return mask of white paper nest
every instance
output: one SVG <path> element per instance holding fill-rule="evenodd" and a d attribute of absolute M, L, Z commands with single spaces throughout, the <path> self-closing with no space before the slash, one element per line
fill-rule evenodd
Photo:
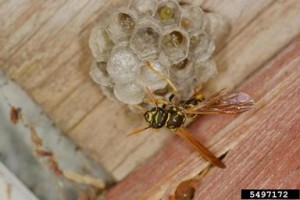
<path fill-rule="evenodd" d="M 198 6 L 189 5 L 185 4 L 181 5 L 175 0 L 166 0 L 162 1 L 148 0 L 133 0 L 128 7 L 119 9 L 105 22 L 94 27 L 90 36 L 89 45 L 95 59 L 91 67 L 90 74 L 93 80 L 100 85 L 105 95 L 111 99 L 116 100 L 125 104 L 133 105 L 142 103 L 146 94 L 145 89 L 146 86 L 161 98 L 167 97 L 173 92 L 166 80 L 162 78 L 155 73 L 146 66 L 145 61 L 148 61 L 159 72 L 170 78 L 170 79 L 179 90 L 177 96 L 180 100 L 188 99 L 193 93 L 195 86 L 205 82 L 217 73 L 216 65 L 212 57 L 215 47 L 216 36 L 219 32 L 218 28 L 223 22 L 219 16 L 212 13 L 206 13 Z"/>

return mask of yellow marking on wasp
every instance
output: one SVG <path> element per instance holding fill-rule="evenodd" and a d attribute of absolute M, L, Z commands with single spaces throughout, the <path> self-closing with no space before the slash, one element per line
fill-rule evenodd
<path fill-rule="evenodd" d="M 167 118 L 165 123 L 164 126 L 167 126 L 167 123 L 170 119 L 170 113 L 168 111 L 167 116 Z"/>
<path fill-rule="evenodd" d="M 147 120 L 147 121 L 152 122 L 152 118 L 153 114 L 150 112 L 148 112 L 146 116 Z"/>
<path fill-rule="evenodd" d="M 156 114 L 155 119 L 155 124 L 158 124 L 158 116 L 160 115 Z"/>

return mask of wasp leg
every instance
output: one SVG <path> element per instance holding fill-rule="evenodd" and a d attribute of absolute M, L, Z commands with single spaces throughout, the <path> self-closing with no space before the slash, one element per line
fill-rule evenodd
<path fill-rule="evenodd" d="M 169 102 L 164 100 L 158 99 L 157 98 L 155 102 L 152 102 L 154 101 L 147 98 L 144 98 L 144 102 L 146 103 L 150 103 L 163 104 L 169 104 Z"/>
<path fill-rule="evenodd" d="M 145 130 L 150 128 L 150 126 L 146 127 L 145 127 L 134 130 L 128 133 L 127 136 L 129 136 L 137 134 L 142 132 L 145 131 Z"/>
<path fill-rule="evenodd" d="M 172 101 L 175 96 L 175 94 L 171 94 L 169 97 L 169 102 L 173 102 Z"/>
<path fill-rule="evenodd" d="M 151 90 L 147 87 L 146 86 L 146 91 L 149 97 L 149 99 L 147 98 L 144 99 L 145 102 L 150 102 L 154 103 L 158 108 L 158 104 L 169 104 L 169 102 L 165 101 L 164 100 L 155 98 L 155 97 Z"/>
<path fill-rule="evenodd" d="M 200 95 L 200 92 L 203 87 L 202 83 L 201 83 L 197 85 L 196 86 L 194 89 L 194 96 L 198 95 L 199 93 Z"/>
<path fill-rule="evenodd" d="M 162 108 L 165 109 L 168 104 L 163 104 Z"/>

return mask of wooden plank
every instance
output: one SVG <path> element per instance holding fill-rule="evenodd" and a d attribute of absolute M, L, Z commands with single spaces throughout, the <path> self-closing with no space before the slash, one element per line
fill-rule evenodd
<path fill-rule="evenodd" d="M 3 5 L 0 10 L 0 16 L 9 16 L 4 20 L 1 28 L 3 39 L 1 41 L 3 45 L 0 53 L 1 57 L 1 61 L 5 65 L 8 59 L 21 49 L 20 48 L 45 24 L 56 13 L 59 8 L 63 6 L 66 1 L 61 1 L 58 3 L 54 3 L 49 1 L 45 3 L 41 1 L 33 1 L 24 0 L 20 1 L 10 1 Z M 25 54 L 22 59 L 28 59 Z M 29 53 L 29 49 L 26 49 L 27 53 Z M 35 48 L 38 46 L 34 46 L 30 48 Z M 23 57 L 19 57 L 20 60 Z"/>
<path fill-rule="evenodd" d="M 91 26 L 99 16 L 105 17 L 104 11 L 109 7 L 113 7 L 112 3 L 106 3 L 103 1 L 95 1 L 69 1 L 56 12 L 54 16 L 49 19 L 45 24 L 41 24 L 42 28 L 28 40 L 26 44 L 20 49 L 14 50 L 18 53 L 10 54 L 9 55 L 4 67 L 11 76 L 13 78 L 18 77 L 19 81 L 29 90 L 32 90 L 47 80 L 50 75 L 54 76 L 55 71 L 62 68 L 69 69 L 68 66 L 77 66 L 76 70 L 80 69 L 84 69 L 88 70 L 90 54 L 87 43 Z M 25 56 L 22 50 L 27 51 Z M 74 63 L 68 63 L 71 59 Z M 33 77 L 33 80 L 27 80 Z M 39 13 L 43 13 L 43 9 Z"/>
<path fill-rule="evenodd" d="M 278 52 L 278 50 L 283 48 L 295 37 L 300 33 L 300 15 L 298 11 L 300 8 L 300 1 L 277 1 L 257 17 L 257 18 L 247 25 L 247 27 L 229 43 L 222 50 L 217 56 L 217 63 L 219 67 L 219 72 L 215 78 L 208 82 L 209 88 L 207 89 L 216 91 L 225 87 L 229 88 L 233 88 L 238 85 L 247 77 L 269 60 Z"/>
<path fill-rule="evenodd" d="M 115 0 L 108 3 L 104 1 L 67 1 L 61 4 L 48 2 L 42 5 L 42 9 L 36 10 L 36 16 L 41 16 L 41 23 L 37 23 L 37 28 L 32 31 L 24 31 L 35 22 L 32 17 L 19 31 L 17 24 L 11 23 L 7 27 L 13 26 L 11 30 L 15 31 L 7 41 L 8 49 L 0 49 L 3 54 L 0 60 L 4 61 L 0 67 L 27 90 L 33 97 L 74 141 L 87 151 L 118 179 L 122 179 L 140 163 L 147 159 L 163 145 L 167 134 L 163 134 L 159 137 L 146 135 L 131 139 L 127 139 L 124 134 L 135 127 L 142 126 L 141 117 L 133 115 L 128 116 L 128 109 L 104 99 L 97 86 L 92 83 L 88 76 L 88 72 L 91 61 L 91 55 L 87 46 L 87 42 L 91 26 L 97 19 L 102 20 L 105 16 L 104 10 L 111 12 L 111 8 L 127 3 Z M 217 57 L 220 66 L 224 66 L 221 70 L 221 78 L 222 87 L 234 87 L 270 59 L 293 38 L 299 32 L 299 15 L 297 11 L 299 3 L 293 0 L 287 1 L 273 1 L 269 0 L 253 2 L 246 0 L 238 0 L 233 3 L 229 0 L 223 1 L 212 0 L 201 2 L 206 9 L 215 10 L 228 19 L 232 27 L 232 31 L 225 47 L 221 49 Z M 31 11 L 24 8 L 21 13 L 14 13 L 14 17 Z M 262 46 L 263 42 L 271 43 L 279 40 L 273 45 Z M 252 53 L 257 49 L 265 52 L 262 54 Z M 218 83 L 213 83 L 211 90 L 218 88 Z M 281 27 L 290 28 L 288 33 Z M 15 41 L 22 41 L 22 46 Z M 22 36 L 27 39 L 18 40 Z M 47 11 L 50 4 L 52 9 Z M 232 73 L 238 74 L 232 77 Z M 287 9 L 289 14 L 285 15 Z M 150 141 L 154 141 L 154 146 Z"/>
<path fill-rule="evenodd" d="M 86 81 L 78 86 L 76 90 L 67 97 L 64 101 L 60 101 L 55 107 L 51 113 L 52 118 L 56 119 L 56 122 L 59 127 L 63 127 L 66 132 L 72 127 L 77 125 L 75 124 L 80 121 L 89 113 L 99 104 L 103 101 L 104 97 L 99 91 L 100 88 L 90 81 L 86 79 Z M 57 117 L 61 115 L 64 116 Z"/>
<path fill-rule="evenodd" d="M 238 68 L 240 71 L 239 77 L 234 76 L 230 78 L 231 74 L 226 74 L 227 83 L 222 82 L 222 87 L 232 87 L 234 81 L 234 85 L 238 85 L 242 80 L 244 78 L 253 72 L 269 59 L 280 49 L 284 47 L 295 35 L 291 34 L 283 43 L 278 43 L 277 46 L 271 48 L 265 47 L 265 51 L 270 51 L 263 55 L 262 59 L 257 58 L 261 54 L 248 54 L 248 58 L 244 56 L 244 52 L 236 50 L 242 46 L 235 46 L 232 50 L 235 53 L 232 55 L 234 63 L 230 64 L 226 64 L 232 60 L 226 59 L 227 63 L 223 57 L 227 55 L 227 51 L 232 52 L 229 48 L 221 52 L 222 64 L 230 67 L 230 69 Z M 271 10 L 266 15 L 262 15 L 254 22 L 252 26 L 247 27 L 239 36 L 237 43 L 239 42 L 249 48 L 256 48 L 252 46 L 255 41 L 257 48 L 261 48 L 260 44 L 266 39 L 270 32 L 275 36 L 267 41 L 270 42 L 276 38 L 282 38 L 283 30 L 281 33 L 277 23 L 278 22 L 283 23 L 279 19 L 281 19 L 281 15 L 284 9 L 281 5 L 277 4 L 267 10 Z M 90 145 L 92 141 L 89 141 L 84 138 L 91 137 L 87 134 L 84 135 L 80 133 L 88 129 L 90 134 L 94 136 L 99 132 L 99 129 L 92 131 L 89 127 L 98 122 L 99 121 L 99 117 L 109 112 L 112 113 L 125 112 L 118 109 L 112 110 L 97 108 L 96 111 L 90 114 L 77 126 L 71 131 L 74 135 L 83 137 L 75 139 L 78 141 L 87 141 Z M 113 140 L 120 145 L 125 139 L 127 144 L 122 144 L 122 148 L 120 147 L 125 155 L 129 155 L 132 151 L 142 141 L 136 141 L 136 138 L 132 139 L 128 139 L 121 133 L 127 132 L 135 127 L 140 127 L 135 124 L 130 122 L 123 125 L 119 132 L 118 132 L 113 128 L 103 131 L 113 133 L 112 135 L 107 136 L 107 141 Z M 118 160 L 122 158 L 122 154 L 120 155 L 119 151 L 111 147 L 109 152 L 103 151 L 102 147 L 94 150 L 97 151 L 102 164 L 109 169 L 114 169 Z M 120 171 L 110 170 L 118 180 L 125 174 L 123 170 L 121 175 Z M 253 37 L 253 27 L 257 26 L 261 27 L 266 26 L 267 28 L 263 30 L 255 29 L 256 33 L 259 37 Z M 284 23 L 290 19 L 290 22 L 295 21 L 290 18 L 299 18 L 299 14 L 295 15 L 297 11 L 292 12 L 293 17 L 285 19 Z M 147 148 L 154 149 L 145 142 L 143 145 L 143 152 L 147 152 Z M 137 158 L 133 156 L 127 158 L 129 162 L 134 163 Z M 237 66 L 235 63 L 241 63 L 245 61 L 249 63 L 249 65 L 245 65 Z M 133 169 L 124 164 L 123 169 L 130 171 Z M 278 15 L 274 15 L 273 11 L 277 11 Z M 103 159 L 107 157 L 115 158 L 113 159 Z M 297 27 L 295 32 L 300 32 Z M 118 135 L 118 138 L 117 138 L 113 135 Z M 148 136 L 140 136 L 145 138 Z M 130 150 L 128 152 L 124 149 Z M 262 25 L 261 22 L 265 22 Z M 82 145 L 86 146 L 87 144 Z M 163 145 L 164 140 L 162 142 Z"/>
<path fill-rule="evenodd" d="M 57 57 L 58 52 L 67 47 L 72 39 L 72 37 L 77 37 L 77 35 L 69 35 L 68 33 L 76 34 L 76 27 L 71 30 L 63 28 L 67 22 L 71 20 L 77 12 L 81 11 L 83 4 L 76 5 L 69 4 L 65 5 L 47 24 L 47 25 L 32 38 L 24 48 L 34 48 L 27 50 L 27 57 L 23 58 L 20 55 L 22 54 L 22 50 L 9 61 L 5 65 L 9 67 L 8 72 L 12 78 L 16 78 L 24 87 L 33 93 L 34 98 L 48 110 L 52 110 L 54 106 L 64 100 L 68 95 L 74 91 L 81 82 L 86 81 L 88 67 L 82 67 L 90 65 L 90 53 L 87 44 L 74 43 L 65 51 Z M 234 4 L 230 7 L 222 13 L 220 9 L 220 13 L 234 19 L 241 19 L 233 16 L 237 16 L 236 12 L 228 12 L 232 10 L 243 10 L 250 7 L 250 12 L 253 7 L 253 13 L 245 14 L 243 20 L 239 26 L 244 26 L 259 10 L 264 8 L 269 0 L 259 5 L 246 3 L 250 1 L 241 1 L 241 4 Z M 69 23 L 72 23 L 72 27 L 80 26 L 84 23 L 91 23 L 90 21 L 86 22 L 74 19 Z M 80 13 L 95 21 L 95 16 L 86 15 L 86 11 L 92 12 L 91 8 L 86 8 Z M 80 33 L 82 37 L 80 40 L 86 41 L 88 37 L 89 31 L 84 30 Z M 96 10 L 100 9 L 103 3 L 98 5 L 91 1 L 90 5 Z M 74 7 L 77 9 L 71 12 L 67 8 Z M 51 52 L 45 51 L 45 49 L 50 48 L 51 45 Z M 52 93 L 52 98 L 48 98 L 48 93 Z M 60 18 L 61 14 L 65 16 L 63 21 Z M 69 80 L 57 76 L 68 77 L 71 79 Z M 205 7 L 208 9 L 212 9 L 209 4 Z M 83 56 L 74 56 L 80 52 Z M 230 23 L 236 25 L 232 19 Z M 86 69 L 83 71 L 79 70 L 79 68 Z M 226 2 L 222 4 L 219 6 L 224 6 Z M 59 69 L 54 74 L 54 72 L 57 68 Z M 50 39 L 52 43 L 47 43 Z M 237 33 L 234 30 L 232 34 Z M 59 34 L 64 36 L 60 38 Z M 76 16 L 76 18 L 82 18 Z M 59 37 L 56 39 L 55 36 Z"/>
<path fill-rule="evenodd" d="M 245 188 L 300 188 L 300 173 L 299 169 L 300 151 L 299 123 L 300 119 L 299 113 L 300 109 L 299 101 L 300 95 L 300 37 L 288 47 L 289 48 L 243 84 L 240 89 L 252 95 L 257 101 L 257 105 L 253 110 L 238 116 L 208 116 L 202 117 L 193 123 L 190 129 L 197 138 L 205 142 L 207 146 L 219 155 L 228 152 L 224 160 L 227 169 L 214 169 L 197 185 L 195 199 L 240 199 L 240 189 Z M 191 148 L 178 138 L 173 138 L 158 154 L 112 189 L 105 199 L 152 199 L 166 199 L 173 194 L 176 187 L 180 182 L 194 177 L 205 168 L 208 164 L 200 158 L 196 152 L 191 153 Z"/>
<path fill-rule="evenodd" d="M 230 31 L 228 37 L 224 39 L 224 43 L 230 41 L 240 33 L 243 29 L 247 27 L 250 22 L 256 19 L 257 16 L 262 14 L 265 10 L 265 9 L 269 7 L 276 2 L 272 0 L 262 1 L 228 0 L 218 1 L 220 0 L 207 0 L 201 3 L 201 7 L 206 10 L 215 12 L 221 15 L 224 19 L 229 25 Z"/>

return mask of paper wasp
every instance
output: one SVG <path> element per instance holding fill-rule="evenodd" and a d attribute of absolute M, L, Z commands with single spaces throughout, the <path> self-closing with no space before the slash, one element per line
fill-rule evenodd
<path fill-rule="evenodd" d="M 231 114 L 245 112 L 252 108 L 254 101 L 248 94 L 241 92 L 228 92 L 224 89 L 223 89 L 206 99 L 198 92 L 197 92 L 186 101 L 174 102 L 173 100 L 175 96 L 174 94 L 170 95 L 169 100 L 167 101 L 155 98 L 153 93 L 146 87 L 146 90 L 150 99 L 148 101 L 156 105 L 145 111 L 144 116 L 145 120 L 150 126 L 132 131 L 129 135 L 137 134 L 149 128 L 158 129 L 165 127 L 169 129 L 182 138 L 197 150 L 204 158 L 206 160 L 212 164 L 221 168 L 225 168 L 225 165 L 211 152 L 194 138 L 188 130 L 184 128 L 185 123 L 187 118 L 193 118 L 196 116 L 203 114 Z"/>

